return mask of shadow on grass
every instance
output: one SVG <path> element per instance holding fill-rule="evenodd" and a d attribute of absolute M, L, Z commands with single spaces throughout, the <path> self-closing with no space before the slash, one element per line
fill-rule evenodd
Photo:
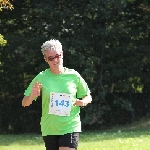
<path fill-rule="evenodd" d="M 137 138 L 150 137 L 150 120 L 145 120 L 140 122 L 136 122 L 133 124 L 119 127 L 111 128 L 113 129 L 102 130 L 82 131 L 84 132 L 80 133 L 80 142 L 97 142 L 105 140 L 109 140 L 128 138 Z M 21 146 L 22 145 L 44 145 L 44 143 L 41 135 L 37 134 L 20 134 L 16 135 L 10 134 L 11 135 L 5 134 L 7 135 L 0 135 L 0 146 L 9 146 L 13 144 L 14 145 L 16 144 Z"/>
<path fill-rule="evenodd" d="M 82 131 L 84 132 L 80 134 L 80 136 L 83 142 L 96 142 L 100 141 L 107 140 L 126 138 L 135 138 L 150 137 L 150 119 L 148 120 L 142 120 L 139 122 L 135 122 L 132 124 L 124 126 L 116 127 L 110 129 L 102 130 Z"/>

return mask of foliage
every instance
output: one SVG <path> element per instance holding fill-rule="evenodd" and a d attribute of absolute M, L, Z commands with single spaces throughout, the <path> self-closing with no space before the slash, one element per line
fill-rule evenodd
<path fill-rule="evenodd" d="M 4 40 L 4 38 L 0 33 L 0 46 L 5 46 L 7 42 L 8 41 Z"/>
<path fill-rule="evenodd" d="M 93 102 L 85 108 L 81 110 L 81 115 L 84 125 L 98 125 L 96 126 L 106 125 L 123 124 L 127 122 L 130 122 L 142 115 L 137 116 L 137 111 L 136 110 L 139 100 L 135 95 L 139 92 L 144 95 L 150 90 L 150 82 L 149 78 L 150 74 L 150 53 L 149 49 L 150 31 L 150 16 L 149 1 L 119 0 L 106 1 L 100 0 L 82 0 L 78 1 L 74 0 L 43 1 L 35 0 L 20 0 L 13 3 L 15 8 L 11 13 L 5 10 L 2 12 L 1 21 L 1 33 L 4 35 L 8 42 L 7 46 L 0 49 L 1 61 L 0 69 L 1 85 L 1 96 L 2 108 L 8 104 L 9 111 L 8 124 L 13 124 L 13 120 L 16 116 L 10 113 L 17 110 L 22 112 L 22 108 L 16 109 L 14 102 L 18 107 L 23 96 L 24 90 L 33 77 L 38 73 L 48 67 L 45 63 L 40 49 L 41 44 L 52 37 L 58 39 L 62 42 L 65 57 L 64 64 L 66 67 L 73 68 L 79 72 L 84 78 L 90 87 L 93 99 Z M 143 108 L 149 108 L 148 96 L 146 96 L 146 103 L 142 97 L 143 102 Z M 120 113 L 125 116 L 122 118 L 120 117 Z M 149 111 L 146 109 L 145 116 Z M 28 122 L 27 117 L 24 121 Z"/>
<path fill-rule="evenodd" d="M 2 9 L 13 9 L 13 5 L 11 4 L 9 0 L 0 0 L 0 11 L 2 11 Z M 0 34 L 0 46 L 5 46 L 7 42 L 8 41 L 4 39 L 3 35 Z"/>
<path fill-rule="evenodd" d="M 9 0 L 0 0 L 0 10 L 5 9 L 13 9 L 13 6 Z"/>

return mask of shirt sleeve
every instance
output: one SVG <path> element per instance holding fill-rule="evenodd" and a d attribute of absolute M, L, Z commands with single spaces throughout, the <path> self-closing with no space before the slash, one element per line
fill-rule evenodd
<path fill-rule="evenodd" d="M 91 92 L 90 91 L 87 84 L 83 78 L 79 75 L 78 77 L 77 88 L 77 98 L 82 98 L 87 95 L 90 95 Z"/>

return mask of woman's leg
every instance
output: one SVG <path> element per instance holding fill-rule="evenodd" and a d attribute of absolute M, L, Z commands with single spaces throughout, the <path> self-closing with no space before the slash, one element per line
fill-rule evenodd
<path fill-rule="evenodd" d="M 46 136 L 43 136 L 43 139 L 45 144 L 46 150 L 59 150 L 59 136 L 55 135 L 50 135 Z"/>
<path fill-rule="evenodd" d="M 79 139 L 79 133 L 74 132 L 72 133 L 65 134 L 59 137 L 59 150 L 77 150 Z"/>

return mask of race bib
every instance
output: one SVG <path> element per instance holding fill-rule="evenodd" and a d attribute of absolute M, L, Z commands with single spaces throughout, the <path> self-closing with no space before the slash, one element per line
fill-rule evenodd
<path fill-rule="evenodd" d="M 50 95 L 49 111 L 49 114 L 59 115 L 60 116 L 70 116 L 71 106 L 71 94 L 61 93 L 59 93 L 51 92 Z"/>

